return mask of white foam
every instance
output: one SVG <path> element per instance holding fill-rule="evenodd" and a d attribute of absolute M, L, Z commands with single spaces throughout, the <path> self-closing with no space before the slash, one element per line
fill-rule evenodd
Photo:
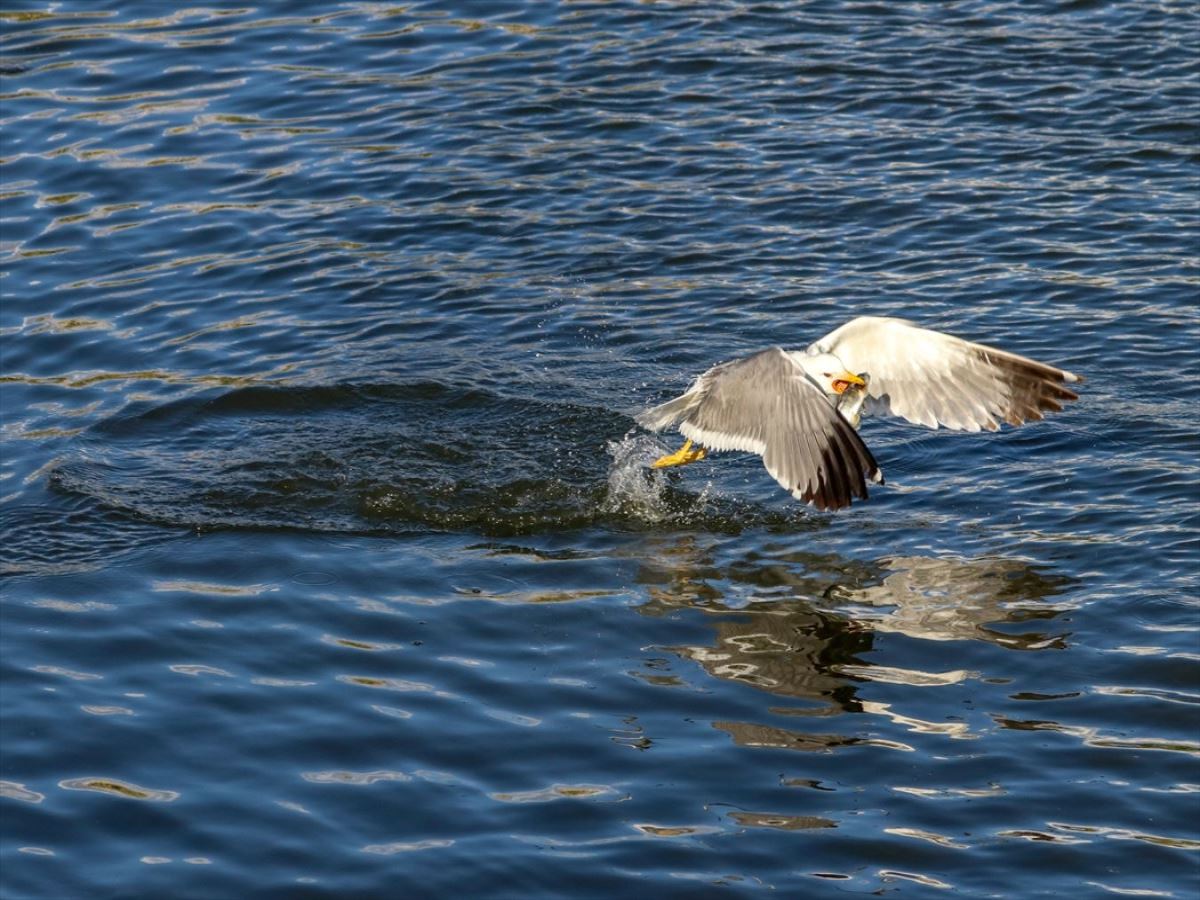
<path fill-rule="evenodd" d="M 650 469 L 651 462 L 670 451 L 668 447 L 652 435 L 629 432 L 621 440 L 608 442 L 606 448 L 613 461 L 609 469 L 606 498 L 604 504 L 604 511 L 631 516 L 650 522 L 660 522 L 670 514 L 666 496 L 666 471 Z"/>

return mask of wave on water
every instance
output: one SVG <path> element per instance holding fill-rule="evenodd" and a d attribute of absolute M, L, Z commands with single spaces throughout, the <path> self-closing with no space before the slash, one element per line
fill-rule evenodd
<path fill-rule="evenodd" d="M 58 575 L 90 570 L 105 565 L 116 554 L 154 545 L 178 535 L 178 529 L 164 529 L 151 523 L 134 520 L 108 509 L 98 508 L 86 496 L 62 497 L 57 504 L 24 504 L 0 508 L 0 545 L 5 549 L 0 558 L 0 575 L 36 573 Z"/>
<path fill-rule="evenodd" d="M 799 508 L 774 511 L 734 498 L 687 491 L 666 473 L 649 469 L 649 463 L 667 448 L 658 438 L 631 430 L 628 417 L 618 412 L 532 397 L 512 397 L 481 389 L 423 383 L 253 387 L 193 396 L 163 405 L 139 405 L 93 426 L 49 473 L 49 484 L 78 517 L 80 504 L 89 501 L 105 515 L 137 523 L 195 530 L 246 528 L 362 533 L 464 531 L 499 536 L 590 527 L 632 530 L 669 526 L 732 532 L 750 526 L 795 527 L 804 521 Z M 30 561 L 22 548 L 52 524 L 48 521 L 9 545 L 18 560 Z"/>

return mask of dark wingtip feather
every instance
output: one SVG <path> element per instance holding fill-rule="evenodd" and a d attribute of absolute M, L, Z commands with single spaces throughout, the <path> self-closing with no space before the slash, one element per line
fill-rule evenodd
<path fill-rule="evenodd" d="M 792 492 L 821 511 L 834 511 L 851 506 L 855 498 L 863 500 L 869 499 L 867 480 L 880 484 L 884 484 L 884 476 L 873 456 L 856 431 L 842 419 L 829 436 L 829 441 L 822 454 L 820 472 L 815 484 L 799 486 Z"/>

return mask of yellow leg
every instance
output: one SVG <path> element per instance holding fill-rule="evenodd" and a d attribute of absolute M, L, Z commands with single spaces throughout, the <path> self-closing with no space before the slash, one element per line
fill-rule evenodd
<path fill-rule="evenodd" d="M 702 447 L 692 450 L 692 440 L 688 439 L 679 450 L 674 453 L 661 457 L 652 464 L 652 468 L 660 468 L 686 465 L 704 459 L 707 454 L 706 449 Z"/>

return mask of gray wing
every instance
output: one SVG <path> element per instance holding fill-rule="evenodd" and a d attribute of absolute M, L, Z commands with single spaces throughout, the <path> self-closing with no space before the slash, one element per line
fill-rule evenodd
<path fill-rule="evenodd" d="M 867 499 L 866 478 L 882 484 L 883 479 L 875 460 L 855 430 L 785 351 L 776 347 L 739 360 L 717 366 L 701 375 L 685 394 L 639 415 L 636 421 L 654 432 L 677 424 L 682 435 L 712 450 L 743 450 L 761 455 L 768 472 L 796 498 L 822 509 L 837 509 L 850 505 L 852 497 Z"/>
<path fill-rule="evenodd" d="M 1084 381 L 1079 375 L 1018 355 L 917 326 L 900 319 L 879 317 L 857 317 L 813 344 L 808 352 L 834 353 L 852 372 L 869 373 L 869 410 L 882 411 L 931 428 L 943 427 L 964 431 L 997 430 L 1001 421 L 1016 426 L 1026 421 L 1042 419 L 1044 411 L 1061 411 L 1063 403 L 1079 398 L 1063 384 Z"/>

